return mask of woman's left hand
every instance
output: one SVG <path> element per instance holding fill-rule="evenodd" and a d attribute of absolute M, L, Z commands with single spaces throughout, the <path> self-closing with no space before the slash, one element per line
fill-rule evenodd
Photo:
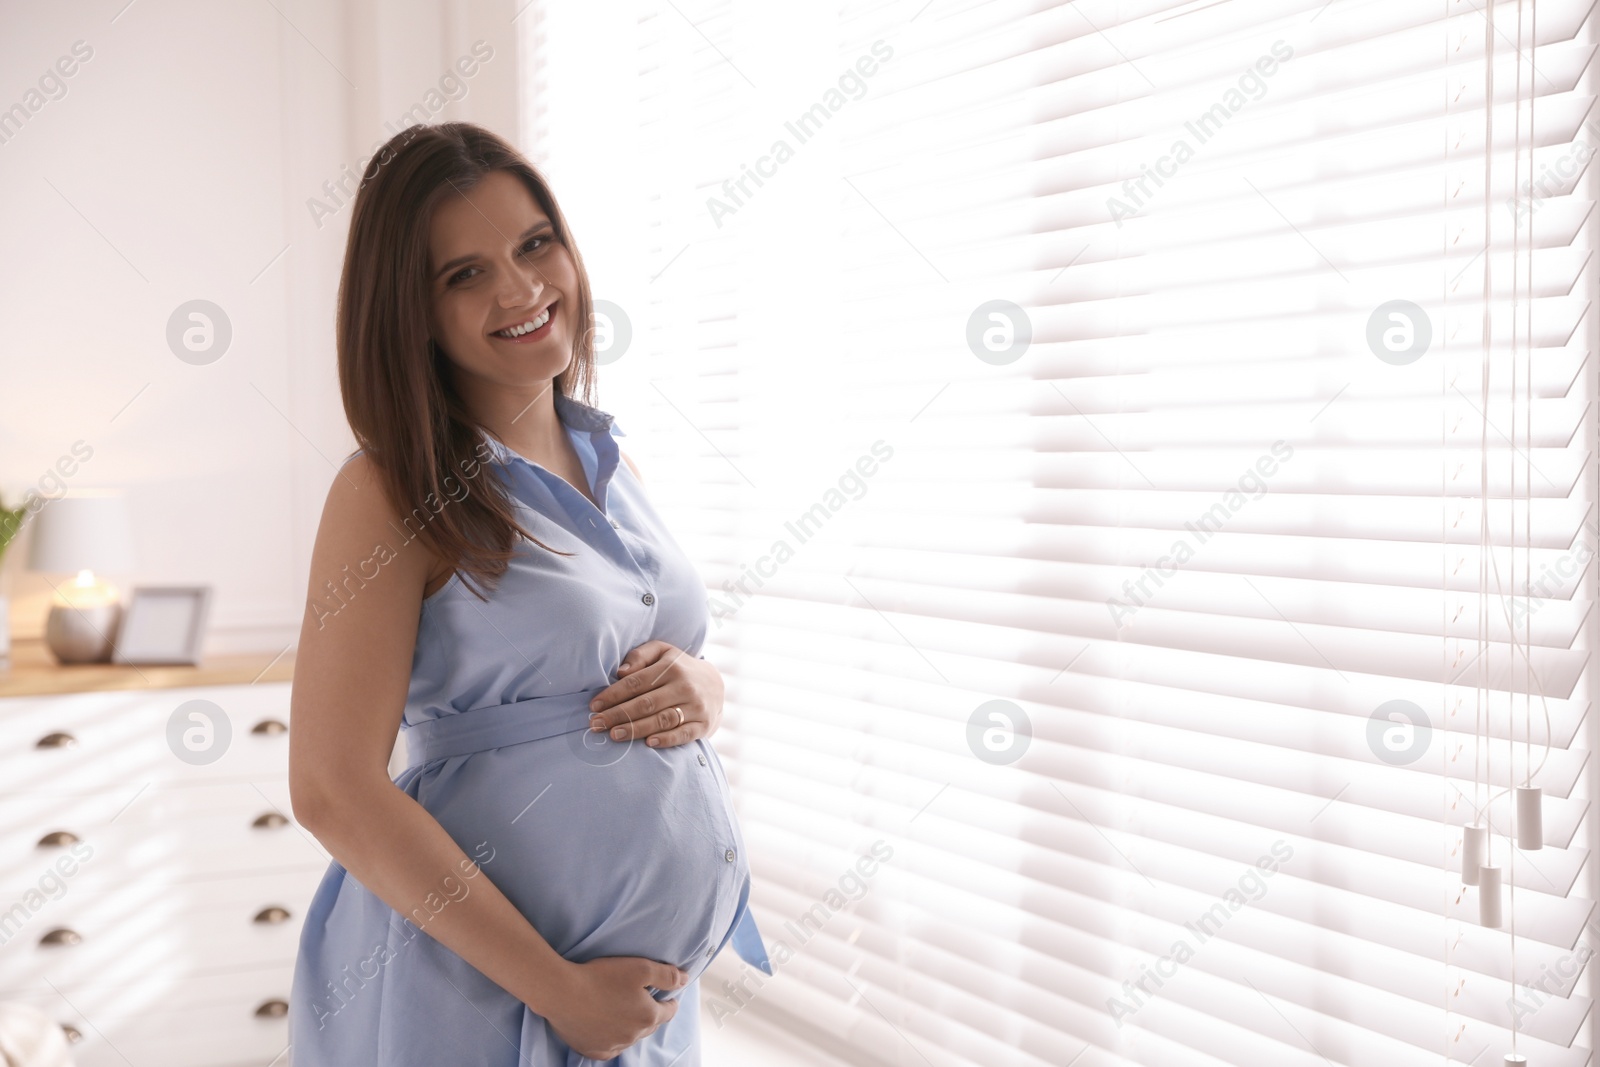
<path fill-rule="evenodd" d="M 652 640 L 630 651 L 618 669 L 618 681 L 601 691 L 591 702 L 591 731 L 609 731 L 613 740 L 645 739 L 651 747 L 671 747 L 711 735 L 720 723 L 725 688 L 719 671 L 713 665 L 663 641 Z"/>

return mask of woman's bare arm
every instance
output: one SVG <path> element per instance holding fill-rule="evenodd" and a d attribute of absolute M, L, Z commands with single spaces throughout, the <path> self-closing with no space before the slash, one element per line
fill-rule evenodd
<path fill-rule="evenodd" d="M 561 958 L 428 811 L 393 784 L 386 769 L 406 700 L 423 591 L 436 559 L 420 540 L 403 541 L 403 526 L 366 455 L 346 463 L 329 492 L 312 556 L 310 593 L 296 661 L 291 710 L 290 788 L 294 815 L 359 883 L 553 1024 L 569 1042 L 595 1052 L 627 1044 L 672 1016 L 677 1004 L 656 1002 L 643 987 L 680 988 L 686 976 L 674 966 L 628 958 L 577 965 Z M 575 1002 L 580 989 L 591 1003 Z"/>

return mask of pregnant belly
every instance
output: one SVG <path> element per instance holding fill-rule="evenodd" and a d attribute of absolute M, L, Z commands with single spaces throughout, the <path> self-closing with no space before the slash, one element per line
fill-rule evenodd
<path fill-rule="evenodd" d="M 748 863 L 716 755 L 703 741 L 657 750 L 638 742 L 612 742 L 596 736 L 570 734 L 449 759 L 424 773 L 416 796 L 560 955 L 578 962 L 603 956 L 634 955 L 667 962 L 698 974 L 729 932 L 748 878 Z"/>

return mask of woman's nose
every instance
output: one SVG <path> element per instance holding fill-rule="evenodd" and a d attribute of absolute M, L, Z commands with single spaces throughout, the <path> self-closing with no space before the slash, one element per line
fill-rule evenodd
<path fill-rule="evenodd" d="M 499 298 L 502 307 L 509 308 L 525 306 L 534 302 L 544 287 L 544 282 L 536 268 L 519 257 L 513 259 L 510 268 L 503 274 L 507 281 L 501 287 Z"/>

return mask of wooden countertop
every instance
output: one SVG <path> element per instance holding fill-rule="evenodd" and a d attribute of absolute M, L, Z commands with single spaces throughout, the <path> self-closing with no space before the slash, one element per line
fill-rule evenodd
<path fill-rule="evenodd" d="M 192 686 L 288 681 L 292 679 L 294 651 L 291 647 L 278 652 L 208 656 L 199 666 L 165 666 L 101 664 L 58 665 L 40 639 L 13 641 L 9 669 L 0 669 L 0 697 L 58 695 L 83 692 L 173 688 Z"/>

